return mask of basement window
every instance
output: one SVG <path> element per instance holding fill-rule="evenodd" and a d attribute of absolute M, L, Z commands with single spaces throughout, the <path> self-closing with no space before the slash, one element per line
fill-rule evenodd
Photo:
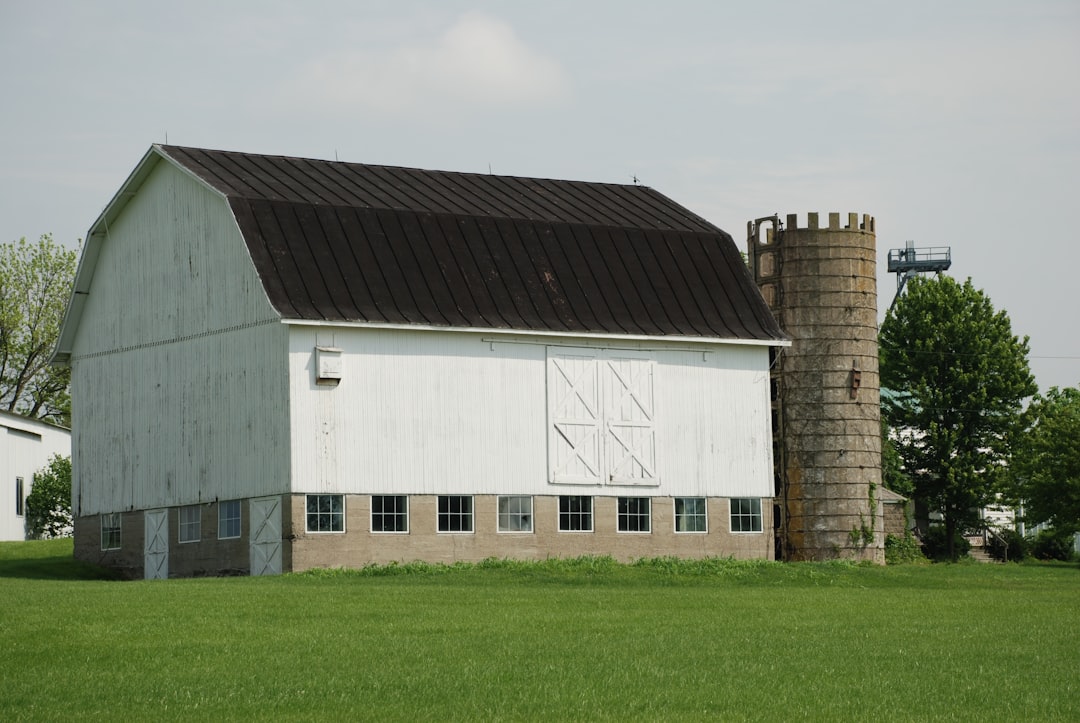
<path fill-rule="evenodd" d="M 756 498 L 732 498 L 730 502 L 731 510 L 731 532 L 762 532 L 761 500 Z"/>
<path fill-rule="evenodd" d="M 593 528 L 593 498 L 588 496 L 564 495 L 559 497 L 559 531 L 580 531 L 591 532 Z"/>
<path fill-rule="evenodd" d="M 383 532 L 404 533 L 409 532 L 408 517 L 408 497 L 403 495 L 371 495 L 371 531 L 377 533 Z"/>
<path fill-rule="evenodd" d="M 306 498 L 306 531 L 310 533 L 337 533 L 344 532 L 344 497 L 340 494 L 308 494 Z"/>
<path fill-rule="evenodd" d="M 232 539 L 241 537 L 241 504 L 240 500 L 228 500 L 220 503 L 218 508 L 219 516 L 218 539 Z"/>
<path fill-rule="evenodd" d="M 178 543 L 187 543 L 198 542 L 201 537 L 201 510 L 199 505 L 190 505 L 179 508 Z"/>
<path fill-rule="evenodd" d="M 101 533 L 100 538 L 102 551 L 121 549 L 121 513 L 107 513 L 100 516 Z"/>
<path fill-rule="evenodd" d="M 688 498 L 675 498 L 674 502 L 675 510 L 675 533 L 702 533 L 707 532 L 706 498 L 701 497 L 692 497 Z"/>
<path fill-rule="evenodd" d="M 650 520 L 650 499 L 646 497 L 618 497 L 617 519 L 619 532 L 640 532 L 647 533 L 651 531 Z"/>
<path fill-rule="evenodd" d="M 533 501 L 531 496 L 499 496 L 498 501 L 498 532 L 533 532 Z"/>
<path fill-rule="evenodd" d="M 469 533 L 473 532 L 473 497 L 466 495 L 440 495 L 438 499 L 438 532 L 462 532 Z"/>

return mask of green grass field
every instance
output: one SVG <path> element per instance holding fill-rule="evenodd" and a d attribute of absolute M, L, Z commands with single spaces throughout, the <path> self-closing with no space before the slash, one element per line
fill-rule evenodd
<path fill-rule="evenodd" d="M 101 579 L 97 570 L 71 561 L 71 541 L 0 543 L 0 721 L 18 720 L 309 719 L 452 720 L 788 720 L 1080 720 L 1080 570 L 1075 566 L 959 564 L 884 568 L 833 564 L 650 561 L 625 567 L 603 559 L 314 573 L 276 577 L 123 582 Z"/>

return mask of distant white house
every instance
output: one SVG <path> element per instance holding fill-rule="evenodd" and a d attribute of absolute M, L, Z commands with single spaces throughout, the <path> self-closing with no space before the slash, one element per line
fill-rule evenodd
<path fill-rule="evenodd" d="M 450 561 L 597 554 L 626 559 L 656 555 L 766 557 L 773 555 L 773 482 L 769 366 L 773 348 L 788 345 L 728 234 L 656 191 L 640 186 L 441 172 L 154 145 L 89 231 L 55 361 L 72 366 L 75 556 L 146 577 L 277 572 L 402 560 Z"/>
<path fill-rule="evenodd" d="M 0 541 L 26 540 L 26 500 L 32 488 L 34 473 L 43 469 L 54 455 L 69 456 L 71 451 L 71 434 L 68 429 L 45 422 L 0 410 L 0 507 Z"/>

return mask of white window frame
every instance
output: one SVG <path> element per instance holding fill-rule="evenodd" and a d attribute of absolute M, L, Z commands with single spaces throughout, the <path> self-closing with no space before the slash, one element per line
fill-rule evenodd
<path fill-rule="evenodd" d="M 24 480 L 20 475 L 15 478 L 16 502 L 15 513 L 17 517 L 24 517 L 25 513 Z"/>
<path fill-rule="evenodd" d="M 616 512 L 617 520 L 617 532 L 627 534 L 651 534 L 651 497 L 635 497 L 619 496 L 617 500 Z M 640 506 L 643 502 L 645 506 L 645 513 L 641 512 Z M 641 529 L 641 522 L 644 521 L 645 529 Z M 639 529 L 630 529 L 628 529 L 636 525 Z"/>
<path fill-rule="evenodd" d="M 731 534 L 763 534 L 764 527 L 761 498 L 729 498 L 729 521 Z M 758 529 L 736 529 L 735 519 L 740 519 L 739 527 L 743 528 L 743 520 L 749 520 L 751 525 L 756 521 Z M 746 513 L 742 509 L 742 502 L 750 502 L 750 510 Z"/>
<path fill-rule="evenodd" d="M 345 503 L 345 498 L 344 494 L 319 493 L 305 495 L 305 531 L 309 534 L 344 534 L 346 530 L 345 520 L 346 516 Z M 319 502 L 320 498 L 327 498 L 331 500 L 331 510 L 323 511 Z M 332 498 L 340 498 L 340 505 L 339 510 L 334 512 Z M 323 529 L 322 521 L 324 517 L 328 520 L 330 529 Z M 311 512 L 310 507 L 313 497 L 316 501 L 316 512 Z M 340 519 L 340 529 L 333 529 L 335 519 Z M 312 529 L 311 523 L 313 515 L 317 522 L 316 529 Z"/>
<path fill-rule="evenodd" d="M 588 495 L 559 495 L 558 532 L 581 533 L 592 533 L 595 529 L 595 499 Z M 568 509 L 564 512 L 563 505 L 565 499 L 569 508 L 573 500 L 588 500 L 588 511 Z M 588 520 L 588 528 L 575 528 L 569 524 L 576 517 L 580 520 Z M 567 524 L 564 528 L 564 514 Z"/>
<path fill-rule="evenodd" d="M 104 513 L 100 515 L 100 545 L 102 551 L 117 550 L 121 549 L 122 545 L 122 518 L 121 513 Z"/>
<path fill-rule="evenodd" d="M 200 541 L 201 537 L 201 505 L 187 505 L 178 508 L 178 542 L 182 544 L 195 543 Z"/>
<path fill-rule="evenodd" d="M 218 509 L 219 514 L 218 527 L 218 540 L 237 539 L 242 536 L 242 507 L 241 500 L 227 500 L 219 502 Z M 228 528 L 235 521 L 236 534 L 229 534 Z M 229 514 L 234 506 L 235 506 L 235 515 Z"/>
<path fill-rule="evenodd" d="M 436 513 L 436 529 L 439 534 L 473 534 L 475 530 L 475 507 L 473 495 L 438 495 Z M 468 511 L 463 511 L 460 507 L 456 512 L 451 509 L 453 499 L 462 502 L 467 501 Z M 451 529 L 453 520 L 458 520 L 459 524 L 468 523 L 468 529 Z M 443 500 L 447 501 L 447 511 L 443 511 Z M 447 529 L 443 529 L 444 519 L 447 524 Z"/>
<path fill-rule="evenodd" d="M 708 533 L 708 501 L 706 497 L 677 497 L 673 499 L 674 515 L 674 532 L 677 534 L 704 534 Z M 682 518 L 693 520 L 701 519 L 704 524 L 704 529 L 697 529 L 679 530 L 679 523 Z M 680 500 L 684 501 L 684 511 L 685 509 L 685 501 L 689 501 L 700 502 L 702 506 L 702 511 L 693 513 L 679 512 L 679 504 Z"/>
<path fill-rule="evenodd" d="M 409 497 L 405 495 L 370 495 L 370 529 L 373 534 L 408 534 L 410 529 L 409 506 Z M 376 514 L 384 518 L 390 517 L 396 520 L 404 519 L 404 529 L 395 529 L 391 530 L 381 529 L 376 529 L 375 522 Z M 387 512 L 384 507 L 380 512 L 376 513 L 375 508 L 376 499 L 384 500 L 389 499 L 395 500 L 395 507 L 393 511 Z M 398 501 L 404 501 L 404 509 L 397 509 Z"/>
<path fill-rule="evenodd" d="M 511 534 L 528 534 L 534 532 L 533 497 L 525 495 L 499 495 L 497 501 L 497 532 Z"/>

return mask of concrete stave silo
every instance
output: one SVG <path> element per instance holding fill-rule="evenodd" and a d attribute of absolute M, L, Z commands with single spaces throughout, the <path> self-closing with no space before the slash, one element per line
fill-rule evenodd
<path fill-rule="evenodd" d="M 792 337 L 792 346 L 775 357 L 773 368 L 774 442 L 777 482 L 778 554 L 786 560 L 856 559 L 884 562 L 881 508 L 877 495 L 881 485 L 881 447 L 877 337 L 876 238 L 874 218 L 849 213 L 844 226 L 839 213 L 830 213 L 828 225 L 821 226 L 816 213 L 810 213 L 802 229 L 795 214 L 788 215 L 784 224 L 777 215 L 749 223 L 748 258 L 754 277 L 782 328 Z"/>

